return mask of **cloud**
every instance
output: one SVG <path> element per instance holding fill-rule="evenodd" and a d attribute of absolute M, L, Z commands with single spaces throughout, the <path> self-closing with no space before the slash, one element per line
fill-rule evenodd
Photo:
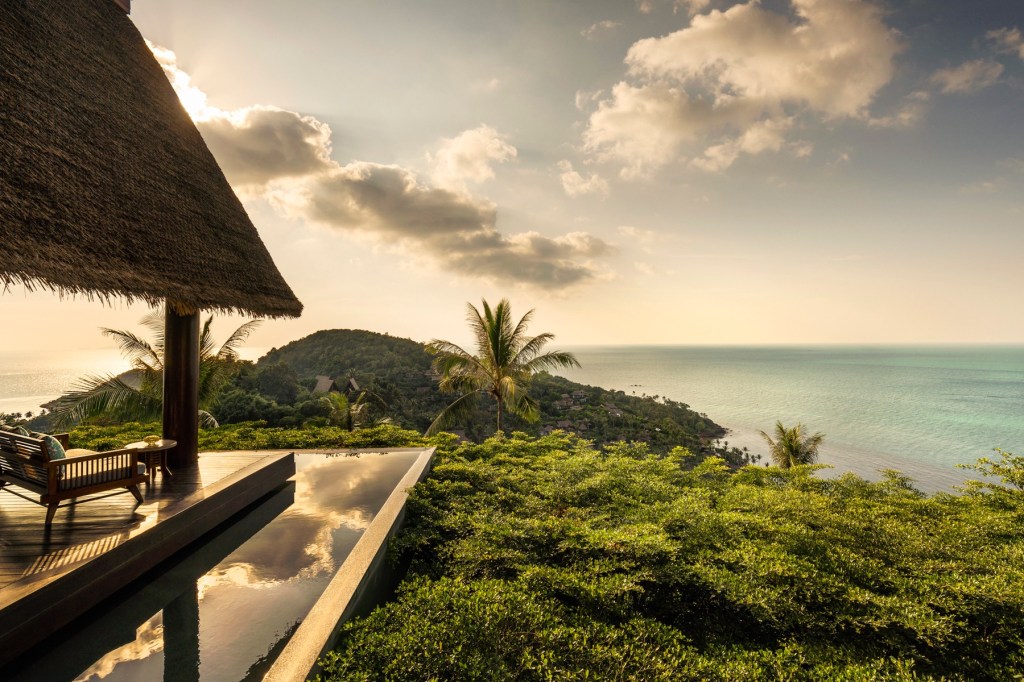
<path fill-rule="evenodd" d="M 472 199 L 460 193 L 421 184 L 412 172 L 396 166 L 357 162 L 314 177 L 298 186 L 286 182 L 271 190 L 271 201 L 285 214 L 313 221 L 327 227 L 358 232 L 391 243 L 405 246 L 410 251 L 427 258 L 458 274 L 496 281 L 508 281 L 558 289 L 595 279 L 599 273 L 590 260 L 610 253 L 611 246 L 596 237 L 577 232 L 552 238 L 532 232 L 504 236 L 495 229 L 496 210 L 493 204 Z"/>
<path fill-rule="evenodd" d="M 474 89 L 484 92 L 495 92 L 500 88 L 502 81 L 497 77 L 490 77 L 492 78 L 478 80 L 473 85 Z"/>
<path fill-rule="evenodd" d="M 729 167 L 741 153 L 755 155 L 767 151 L 779 151 L 785 143 L 784 133 L 792 126 L 792 119 L 769 119 L 753 124 L 740 136 L 706 149 L 702 157 L 693 159 L 692 164 L 701 169 L 714 172 L 719 172 Z"/>
<path fill-rule="evenodd" d="M 674 4 L 674 8 L 677 12 L 681 8 L 685 8 L 688 14 L 691 16 L 698 14 L 710 6 L 712 0 L 676 0 Z"/>
<path fill-rule="evenodd" d="M 612 31 L 620 25 L 617 21 L 605 20 L 591 25 L 581 31 L 581 35 L 588 40 L 594 40 Z"/>
<path fill-rule="evenodd" d="M 645 262 L 639 261 L 634 261 L 634 268 L 643 275 L 652 276 L 656 274 L 652 266 Z"/>
<path fill-rule="evenodd" d="M 210 105 L 204 94 L 177 65 L 173 51 L 150 46 L 232 184 L 251 196 L 265 198 L 280 214 L 383 243 L 415 258 L 424 258 L 458 275 L 557 291 L 607 276 L 594 260 L 610 254 L 613 248 L 601 239 L 578 231 L 551 238 L 535 232 L 504 234 L 497 229 L 497 209 L 494 203 L 469 195 L 465 185 L 494 178 L 492 165 L 516 158 L 517 151 L 493 128 L 483 125 L 442 141 L 436 153 L 430 156 L 432 184 L 421 180 L 413 171 L 398 166 L 356 161 L 343 165 L 331 159 L 331 127 L 315 118 L 261 105 L 226 112 Z"/>
<path fill-rule="evenodd" d="M 1024 61 L 1024 37 L 1018 27 L 1004 27 L 999 29 L 991 31 L 986 34 L 986 38 L 995 42 L 999 51 L 1005 53 L 1014 54 Z"/>
<path fill-rule="evenodd" d="M 327 169 L 331 163 L 330 128 L 314 118 L 268 106 L 254 106 L 227 112 L 209 104 L 206 94 L 191 82 L 191 76 L 177 66 L 175 52 L 146 41 L 225 174 L 235 187 L 244 189 L 251 185 L 262 185 L 274 178 L 306 175 Z"/>
<path fill-rule="evenodd" d="M 907 95 L 894 113 L 883 116 L 872 116 L 867 121 L 869 126 L 879 128 L 906 128 L 911 127 L 921 120 L 928 108 L 931 98 L 930 92 L 919 90 Z"/>
<path fill-rule="evenodd" d="M 577 90 L 574 99 L 575 105 L 578 110 L 582 111 L 590 105 L 590 103 L 598 101 L 603 94 L 602 90 L 593 91 Z"/>
<path fill-rule="evenodd" d="M 990 86 L 997 82 L 1003 71 L 1003 65 L 997 62 L 985 60 L 972 60 L 955 67 L 937 70 L 931 77 L 931 82 L 939 86 L 942 93 L 949 94 L 955 93 L 962 94 L 974 92 Z"/>
<path fill-rule="evenodd" d="M 657 233 L 651 230 L 647 230 L 628 225 L 618 226 L 617 231 L 624 236 L 642 243 L 649 243 L 655 241 L 658 237 Z"/>
<path fill-rule="evenodd" d="M 263 185 L 275 178 L 301 176 L 326 170 L 330 167 L 330 130 L 327 125 L 311 117 L 271 107 L 256 106 L 210 117 L 195 123 L 225 174 L 235 186 Z"/>
<path fill-rule="evenodd" d="M 1009 170 L 1014 173 L 1019 174 L 1024 174 L 1024 158 L 1007 158 L 998 162 L 998 165 Z"/>
<path fill-rule="evenodd" d="M 574 169 L 571 163 L 567 160 L 558 161 L 557 168 L 561 171 L 559 176 L 563 189 L 568 196 L 575 197 L 590 194 L 596 194 L 607 196 L 609 189 L 608 182 L 595 173 L 585 177 Z"/>
<path fill-rule="evenodd" d="M 464 131 L 455 137 L 443 139 L 437 152 L 429 157 L 433 181 L 441 187 L 465 191 L 467 183 L 480 183 L 494 178 L 492 163 L 503 163 L 518 156 L 516 148 L 505 141 L 505 137 L 487 125 L 481 125 L 476 128 Z"/>
<path fill-rule="evenodd" d="M 780 136 L 795 113 L 815 116 L 827 122 L 839 119 L 870 120 L 869 109 L 880 89 L 893 79 L 893 60 L 902 48 L 895 32 L 884 25 L 880 8 L 860 0 L 791 0 L 792 14 L 773 11 L 753 1 L 694 16 L 689 27 L 664 36 L 637 41 L 626 54 L 629 79 L 617 84 L 591 115 L 583 139 L 586 148 L 600 157 L 622 162 L 625 177 L 638 177 L 681 157 L 682 147 L 705 143 L 705 148 L 695 164 L 715 171 L 727 167 L 742 153 L 753 154 L 781 150 Z"/>
<path fill-rule="evenodd" d="M 664 37 L 641 40 L 631 47 L 625 60 L 634 74 L 661 78 L 707 88 L 719 99 L 737 98 L 756 101 L 763 106 L 800 102 L 832 118 L 863 116 L 877 91 L 891 79 L 893 71 L 892 59 L 901 49 L 894 33 L 882 23 L 880 10 L 871 4 L 855 0 L 791 0 L 799 21 L 767 9 L 753 2 L 695 17 L 689 27 Z"/>
<path fill-rule="evenodd" d="M 705 10 L 712 4 L 712 0 L 671 0 L 671 4 L 673 12 L 678 12 L 683 9 L 689 16 L 693 16 Z M 645 14 L 651 13 L 655 8 L 655 4 L 654 0 L 637 0 L 638 9 Z"/>
<path fill-rule="evenodd" d="M 993 194 L 999 190 L 1003 183 L 1001 179 L 980 181 L 959 187 L 962 194 L 974 195 L 983 194 Z"/>

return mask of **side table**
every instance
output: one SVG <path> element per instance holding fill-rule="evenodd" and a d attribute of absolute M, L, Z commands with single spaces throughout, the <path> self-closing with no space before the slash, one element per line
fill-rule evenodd
<path fill-rule="evenodd" d="M 170 439 L 161 439 L 152 444 L 141 441 L 130 443 L 123 447 L 126 449 L 138 450 L 140 459 L 147 465 L 148 485 L 153 485 L 156 467 L 159 466 L 162 475 L 165 479 L 173 476 L 167 465 L 167 451 L 177 445 L 177 441 Z"/>

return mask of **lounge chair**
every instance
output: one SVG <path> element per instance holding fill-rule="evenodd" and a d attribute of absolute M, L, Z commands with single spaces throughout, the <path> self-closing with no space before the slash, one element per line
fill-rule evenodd
<path fill-rule="evenodd" d="M 95 453 L 87 450 L 64 450 L 68 444 L 67 434 L 52 436 L 28 436 L 0 430 L 0 488 L 34 503 L 47 507 L 45 525 L 48 529 L 61 502 L 69 500 L 77 503 L 81 497 L 95 495 L 88 500 L 109 496 L 109 491 L 122 488 L 131 493 L 140 504 L 144 501 L 138 485 L 147 480 L 145 464 L 139 463 L 139 450 L 123 449 Z M 40 495 L 38 500 L 9 489 L 13 485 Z"/>

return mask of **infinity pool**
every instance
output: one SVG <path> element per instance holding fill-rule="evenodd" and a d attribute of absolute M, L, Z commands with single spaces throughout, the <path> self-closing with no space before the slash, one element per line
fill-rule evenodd
<path fill-rule="evenodd" d="M 260 680 L 337 571 L 371 521 L 422 452 L 417 450 L 354 455 L 296 454 L 296 476 L 276 492 L 247 509 L 160 570 L 159 574 L 135 583 L 86 618 L 87 625 L 75 624 L 44 645 L 47 654 L 5 676 L 13 680 L 149 681 L 192 680 L 217 681 Z"/>

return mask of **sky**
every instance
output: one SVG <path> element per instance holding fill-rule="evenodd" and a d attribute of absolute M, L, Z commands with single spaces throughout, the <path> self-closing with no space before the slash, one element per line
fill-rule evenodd
<path fill-rule="evenodd" d="M 536 308 L 532 332 L 554 332 L 558 345 L 621 344 L 1024 343 L 1024 13 L 1019 0 L 914 0 L 871 2 L 864 0 L 561 0 L 326 1 L 134 0 L 131 13 L 249 213 L 282 273 L 306 308 L 299 320 L 265 321 L 249 343 L 265 351 L 323 328 L 361 328 L 424 341 L 438 337 L 466 343 L 465 303 L 509 297 L 517 314 Z M 6 351 L 111 347 L 97 327 L 136 328 L 147 307 L 64 299 L 12 286 L 0 299 L 6 318 L 60 318 L 62 333 L 49 339 L 3 337 Z M 219 320 L 222 337 L 242 318 Z"/>

